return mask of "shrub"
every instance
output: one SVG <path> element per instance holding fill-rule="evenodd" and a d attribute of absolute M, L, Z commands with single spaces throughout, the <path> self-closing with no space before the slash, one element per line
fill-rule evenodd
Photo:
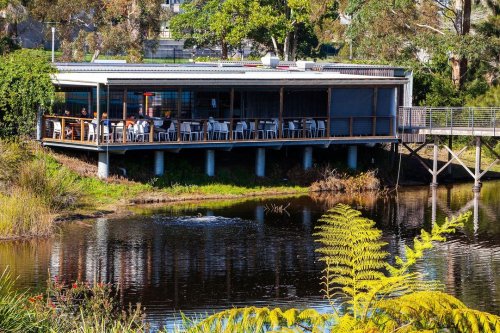
<path fill-rule="evenodd" d="M 54 217 L 48 207 L 36 196 L 24 189 L 20 188 L 14 188 L 9 195 L 4 195 L 0 194 L 0 238 L 24 237 L 43 236 L 47 236 L 51 234 L 53 230 L 53 221 Z"/>
<path fill-rule="evenodd" d="M 345 173 L 340 173 L 334 169 L 324 168 L 321 179 L 312 183 L 310 187 L 311 191 L 319 192 L 324 191 L 330 191 L 352 193 L 367 191 L 374 191 L 380 189 L 380 181 L 376 176 L 376 171 L 370 171 L 357 174 L 352 176 Z"/>

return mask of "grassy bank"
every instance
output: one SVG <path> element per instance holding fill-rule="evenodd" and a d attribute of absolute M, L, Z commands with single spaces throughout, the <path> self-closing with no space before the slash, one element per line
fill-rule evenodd
<path fill-rule="evenodd" d="M 207 177 L 201 169 L 182 159 L 168 163 L 164 177 L 155 177 L 150 174 L 151 167 L 130 158 L 121 160 L 130 164 L 124 166 L 129 172 L 129 178 L 112 176 L 106 181 L 96 179 L 97 170 L 96 161 L 84 156 L 70 156 L 45 149 L 35 142 L 12 142 L 0 141 L 0 239 L 45 236 L 50 235 L 54 229 L 54 221 L 67 219 L 76 216 L 88 216 L 97 211 L 113 211 L 133 203 L 148 203 L 216 199 L 232 199 L 276 195 L 291 195 L 306 194 L 312 192 L 331 191 L 347 193 L 378 189 L 381 185 L 374 172 L 355 174 L 341 173 L 327 166 L 317 167 L 304 172 L 299 166 L 284 171 L 279 167 L 275 167 L 267 178 L 256 178 L 250 170 L 232 165 L 220 169 L 216 177 Z"/>

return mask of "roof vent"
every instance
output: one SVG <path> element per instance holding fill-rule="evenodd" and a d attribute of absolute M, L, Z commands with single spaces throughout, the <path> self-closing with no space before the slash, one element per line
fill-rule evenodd
<path fill-rule="evenodd" d="M 276 56 L 270 53 L 268 53 L 263 57 L 261 58 L 262 64 L 265 66 L 273 68 L 277 68 L 277 67 L 279 63 L 279 58 Z"/>
<path fill-rule="evenodd" d="M 314 67 L 315 63 L 314 61 L 310 61 L 298 60 L 296 63 L 297 69 L 304 71 L 312 69 Z"/>

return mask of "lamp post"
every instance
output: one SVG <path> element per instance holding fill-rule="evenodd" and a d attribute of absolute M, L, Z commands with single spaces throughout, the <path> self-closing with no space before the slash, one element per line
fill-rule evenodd
<path fill-rule="evenodd" d="M 56 62 L 55 61 L 55 26 L 51 27 L 52 37 L 52 45 L 51 43 L 52 49 L 51 47 L 52 53 L 51 52 L 52 57 L 52 63 Z"/>

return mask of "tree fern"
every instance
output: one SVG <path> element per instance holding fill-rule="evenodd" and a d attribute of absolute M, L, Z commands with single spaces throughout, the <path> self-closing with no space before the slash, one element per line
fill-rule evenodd
<path fill-rule="evenodd" d="M 317 250 L 322 255 L 320 260 L 325 262 L 326 266 L 323 272 L 325 276 L 323 283 L 323 291 L 330 300 L 337 296 L 342 298 L 349 303 L 355 317 L 361 312 L 359 305 L 367 296 L 373 282 L 385 278 L 381 270 L 386 265 L 384 260 L 389 254 L 381 249 L 387 244 L 381 241 L 382 232 L 374 227 L 375 223 L 367 218 L 361 217 L 361 213 L 344 204 L 339 204 L 325 214 L 319 221 L 323 223 L 318 228 L 315 234 L 323 246 Z"/>
<path fill-rule="evenodd" d="M 318 226 L 315 234 L 322 245 L 317 251 L 322 255 L 320 260 L 325 262 L 323 285 L 323 290 L 328 300 L 339 299 L 348 305 L 348 310 L 354 317 L 363 321 L 370 312 L 372 308 L 377 306 L 377 302 L 386 298 L 399 296 L 407 293 L 425 290 L 438 290 L 442 285 L 436 281 L 425 281 L 420 273 L 410 273 L 410 268 L 423 256 L 424 251 L 433 247 L 432 241 L 445 241 L 444 235 L 453 232 L 467 220 L 470 214 L 465 214 L 455 218 L 447 219 L 441 226 L 435 225 L 430 233 L 423 230 L 420 236 L 414 239 L 413 248 L 406 246 L 403 257 L 396 257 L 394 267 L 384 261 L 389 255 L 383 248 L 386 244 L 381 241 L 382 232 L 375 228 L 375 222 L 361 216 L 361 213 L 346 205 L 338 204 L 319 220 L 322 224 Z M 389 273 L 384 275 L 382 267 Z"/>
<path fill-rule="evenodd" d="M 328 314 L 321 314 L 313 309 L 308 309 L 301 311 L 295 309 L 291 309 L 284 311 L 278 308 L 273 309 L 253 307 L 248 307 L 244 308 L 234 308 L 217 313 L 197 322 L 188 322 L 186 331 L 190 333 L 199 333 L 218 332 L 231 333 L 235 332 L 242 333 L 252 333 L 276 331 L 298 332 L 303 331 L 319 333 L 324 332 L 324 328 L 330 320 L 332 316 Z"/>
<path fill-rule="evenodd" d="M 222 333 L 269 332 L 293 333 L 302 332 L 360 333 L 453 332 L 500 332 L 500 317 L 468 308 L 456 298 L 439 291 L 441 284 L 436 281 L 426 281 L 421 273 L 411 272 L 412 266 L 423 257 L 425 250 L 432 248 L 434 241 L 445 241 L 444 235 L 453 232 L 467 220 L 470 214 L 466 214 L 446 220 L 440 225 L 434 225 L 431 232 L 422 231 L 413 241 L 413 247 L 406 246 L 403 255 L 395 258 L 394 265 L 390 265 L 385 261 L 389 254 L 384 249 L 385 243 L 381 241 L 382 233 L 376 229 L 374 222 L 361 216 L 361 213 L 345 205 L 339 204 L 323 216 L 315 234 L 322 245 L 318 250 L 324 263 L 322 290 L 333 305 L 336 300 L 341 300 L 347 309 L 342 313 L 337 312 L 334 306 L 334 314 L 321 314 L 311 308 L 301 311 L 294 309 L 287 310 L 250 307 L 231 309 L 210 316 L 200 321 L 189 322 L 186 331 L 192 333 L 218 332 Z"/>

